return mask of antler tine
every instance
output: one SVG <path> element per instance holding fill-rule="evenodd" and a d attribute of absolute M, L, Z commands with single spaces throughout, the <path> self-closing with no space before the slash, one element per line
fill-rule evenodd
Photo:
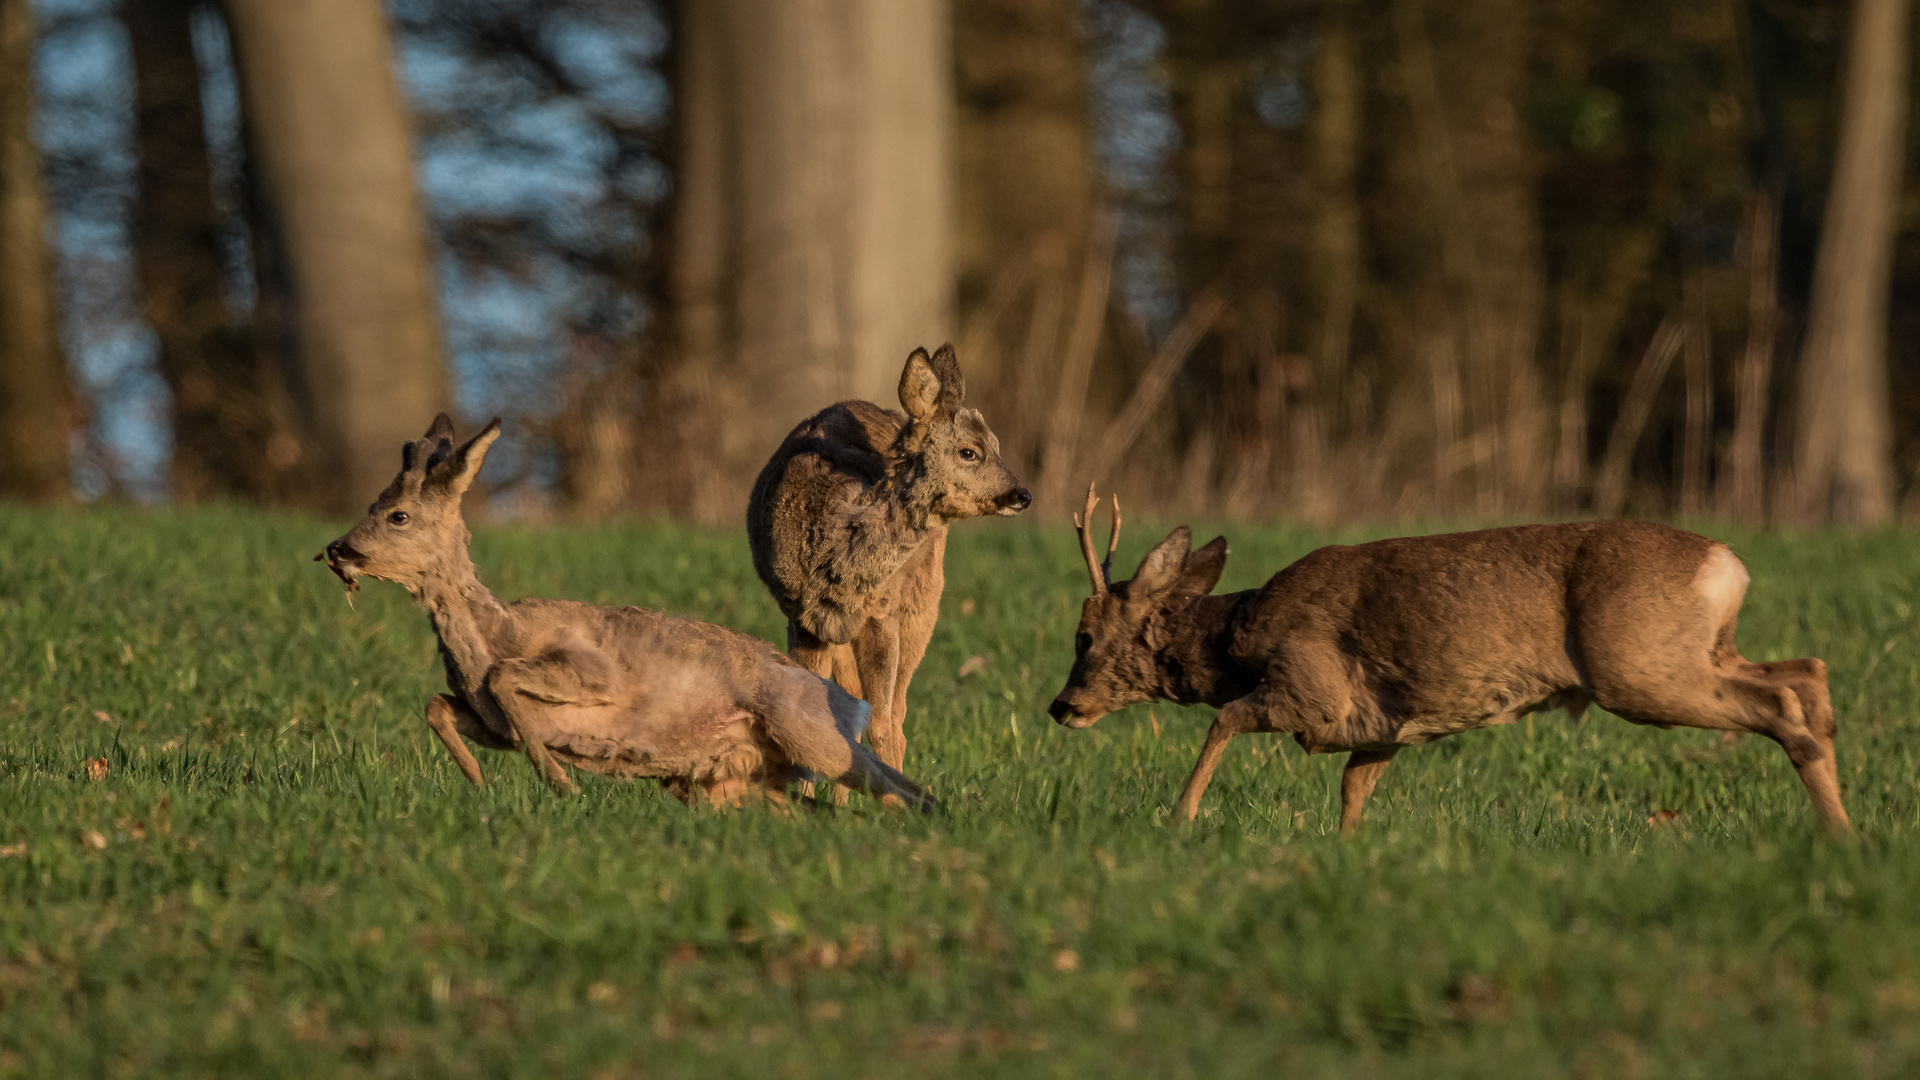
<path fill-rule="evenodd" d="M 1112 520 L 1108 546 L 1106 556 L 1101 565 L 1102 574 L 1107 584 L 1111 585 L 1112 573 L 1112 559 L 1117 548 L 1122 519 L 1117 492 L 1111 495 L 1112 503 Z"/>
<path fill-rule="evenodd" d="M 1090 575 L 1094 595 L 1099 596 L 1107 592 L 1107 575 L 1102 565 L 1097 561 L 1094 542 L 1091 531 L 1092 514 L 1099 501 L 1095 493 L 1095 485 L 1090 483 L 1084 512 L 1073 515 L 1081 550 Z"/>

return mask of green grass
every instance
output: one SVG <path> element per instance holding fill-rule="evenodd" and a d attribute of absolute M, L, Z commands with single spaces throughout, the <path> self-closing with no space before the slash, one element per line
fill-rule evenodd
<path fill-rule="evenodd" d="M 345 523 L 238 513 L 42 512 L 0 507 L 0 968 L 0 1073 L 25 1075 L 910 1076 L 1031 1075 L 1513 1077 L 1911 1075 L 1920 1064 L 1920 765 L 1912 738 L 1920 677 L 1913 633 L 1920 560 L 1904 535 L 1732 536 L 1754 575 L 1741 638 L 1749 657 L 1824 656 L 1841 720 L 1842 787 L 1863 843 L 1818 842 L 1804 791 L 1773 744 L 1551 715 L 1403 753 L 1385 776 L 1357 841 L 1334 836 L 1339 761 L 1256 736 L 1235 742 L 1193 827 L 1165 815 L 1203 736 L 1208 711 L 1136 707 L 1081 733 L 1056 729 L 1043 713 L 1065 672 L 1084 576 L 1067 530 L 994 522 L 957 530 L 942 623 L 914 688 L 908 769 L 945 799 L 949 816 L 922 821 L 856 802 L 839 815 L 693 812 L 652 786 L 584 777 L 581 798 L 551 796 L 519 757 L 481 753 L 493 787 L 469 789 L 420 718 L 441 677 L 427 624 L 398 588 L 371 582 L 353 609 L 311 555 Z M 662 524 L 587 529 L 484 528 L 474 547 L 484 577 L 502 597 L 541 594 L 664 607 L 779 640 L 779 617 L 753 577 L 742 537 Z M 1236 526 L 1225 589 L 1251 586 L 1328 535 Z M 1136 524 L 1122 554 L 1128 568 L 1154 537 Z M 992 662 L 972 679 L 955 674 L 975 654 Z M 111 774 L 89 781 L 87 758 L 105 757 Z"/>

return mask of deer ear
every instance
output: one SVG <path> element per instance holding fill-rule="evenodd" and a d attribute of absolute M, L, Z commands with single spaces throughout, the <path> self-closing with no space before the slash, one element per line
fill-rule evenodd
<path fill-rule="evenodd" d="M 501 420 L 496 416 L 483 430 L 450 454 L 447 461 L 434 478 L 443 482 L 456 499 L 468 490 L 481 468 L 488 450 L 500 434 Z"/>
<path fill-rule="evenodd" d="M 426 441 L 431 442 L 445 441 L 450 443 L 454 437 L 454 428 L 450 416 L 445 412 L 441 412 L 436 415 L 429 428 L 422 438 Z"/>
<path fill-rule="evenodd" d="M 1194 596 L 1202 596 L 1211 592 L 1219 582 L 1229 553 L 1228 544 L 1224 536 L 1218 536 L 1199 549 L 1193 551 L 1185 557 L 1175 587 L 1177 592 Z"/>
<path fill-rule="evenodd" d="M 931 365 L 940 383 L 938 402 L 939 410 L 949 416 L 959 411 L 964 404 L 966 391 L 965 381 L 958 364 L 955 349 L 951 343 L 945 343 L 931 357 Z"/>
<path fill-rule="evenodd" d="M 942 389 L 941 380 L 925 350 L 917 348 L 909 356 L 902 373 L 898 392 L 901 405 L 912 420 L 924 422 L 934 419 L 941 403 Z"/>
<path fill-rule="evenodd" d="M 1190 529 L 1184 525 L 1177 528 L 1144 558 L 1129 588 L 1128 598 L 1142 600 L 1157 597 L 1178 583 L 1191 543 Z"/>

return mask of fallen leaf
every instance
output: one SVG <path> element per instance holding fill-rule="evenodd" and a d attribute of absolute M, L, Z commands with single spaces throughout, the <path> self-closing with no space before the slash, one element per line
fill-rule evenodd
<path fill-rule="evenodd" d="M 990 665 L 990 656 L 976 655 L 966 659 L 958 669 L 957 678 L 964 680 L 985 670 Z"/>
<path fill-rule="evenodd" d="M 976 608 L 975 601 L 970 598 L 968 599 L 963 599 L 960 606 L 960 611 L 962 615 L 970 615 L 974 614 Z"/>
<path fill-rule="evenodd" d="M 108 712 L 96 710 L 93 714 L 96 721 L 103 724 L 116 725 L 119 723 L 119 719 Z"/>
<path fill-rule="evenodd" d="M 105 758 L 91 757 L 85 761 L 86 772 L 91 781 L 102 781 L 109 775 L 110 769 L 108 763 Z"/>
<path fill-rule="evenodd" d="M 1055 971 L 1062 972 L 1070 972 L 1075 970 L 1079 967 L 1080 959 L 1076 951 L 1069 949 L 1063 949 L 1056 952 L 1052 959 L 1052 965 Z"/>
<path fill-rule="evenodd" d="M 96 849 L 104 850 L 107 846 L 107 839 L 101 832 L 92 829 L 82 830 L 81 837 L 83 843 Z"/>
<path fill-rule="evenodd" d="M 615 1001 L 618 996 L 617 988 L 611 983 L 606 981 L 596 981 L 588 986 L 586 996 L 589 1001 L 597 1003 L 607 1003 Z"/>
<path fill-rule="evenodd" d="M 1673 809 L 1661 809 L 1649 817 L 1647 821 L 1649 827 L 1658 827 L 1672 821 L 1678 817 L 1678 811 Z"/>
<path fill-rule="evenodd" d="M 5 845 L 0 845 L 0 858 L 22 856 L 26 853 L 27 845 L 24 841 L 15 844 Z"/>

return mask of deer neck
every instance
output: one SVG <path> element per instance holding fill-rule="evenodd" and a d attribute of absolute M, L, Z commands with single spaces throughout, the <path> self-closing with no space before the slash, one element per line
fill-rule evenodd
<path fill-rule="evenodd" d="M 905 534 L 916 534 L 922 538 L 943 523 L 934 512 L 936 494 L 926 480 L 926 462 L 922 453 L 896 447 L 888 455 L 886 471 L 867 493 L 872 504 L 882 508 L 890 524 Z"/>
<path fill-rule="evenodd" d="M 1167 618 L 1165 628 L 1169 642 L 1156 652 L 1156 665 L 1162 682 L 1161 697 L 1183 704 L 1205 704 L 1218 707 L 1254 691 L 1260 675 L 1246 670 L 1230 654 L 1234 624 L 1252 591 L 1232 594 L 1203 596 Z"/>
<path fill-rule="evenodd" d="M 430 569 L 420 580 L 408 587 L 418 605 L 427 611 L 437 636 L 451 687 L 471 702 L 477 700 L 484 678 L 498 657 L 509 651 L 513 620 L 509 609 L 495 598 L 481 582 L 463 544 L 456 554 Z"/>

